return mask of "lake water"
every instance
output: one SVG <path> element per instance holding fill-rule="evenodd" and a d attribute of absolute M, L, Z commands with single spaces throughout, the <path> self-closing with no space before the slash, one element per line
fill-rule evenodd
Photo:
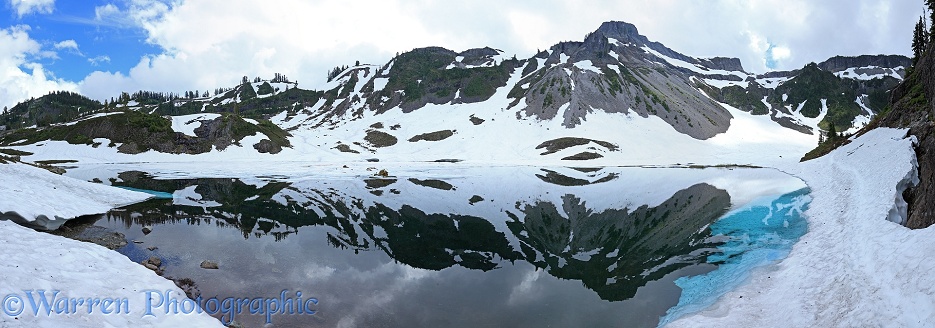
<path fill-rule="evenodd" d="M 161 258 L 168 277 L 193 279 L 204 298 L 278 298 L 284 289 L 289 297 L 317 298 L 314 315 L 278 314 L 270 317 L 275 327 L 339 326 L 382 327 L 620 327 L 651 327 L 702 308 L 742 282 L 751 268 L 780 260 L 807 228 L 801 214 L 808 202 L 807 188 L 800 180 L 770 169 L 464 167 L 446 166 L 389 168 L 387 177 L 376 176 L 377 168 L 317 169 L 260 175 L 239 172 L 187 174 L 183 171 L 154 168 L 133 172 L 120 167 L 82 167 L 68 172 L 79 178 L 154 192 L 159 198 L 112 211 L 94 224 L 125 234 L 132 242 L 118 251 L 139 263 L 153 255 Z M 248 327 L 261 326 L 267 317 L 242 313 L 233 318 Z M 200 269 L 202 260 L 218 262 L 219 270 Z M 143 234 L 142 226 L 152 226 L 152 233 Z"/>

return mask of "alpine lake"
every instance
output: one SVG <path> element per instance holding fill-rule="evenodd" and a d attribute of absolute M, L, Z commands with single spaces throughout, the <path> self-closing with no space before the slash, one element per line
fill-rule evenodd
<path fill-rule="evenodd" d="M 69 168 L 67 176 L 152 193 L 153 199 L 65 225 L 80 239 L 103 233 L 126 237 L 116 250 L 138 264 L 156 256 L 162 275 L 183 282 L 193 297 L 225 299 L 290 298 L 302 303 L 314 298 L 313 313 L 250 314 L 246 306 L 240 314 L 214 313 L 223 323 L 249 327 L 654 327 L 710 305 L 721 295 L 742 283 L 752 269 L 783 259 L 808 226 L 802 213 L 810 200 L 807 187 L 799 179 L 771 169 L 747 168 L 629 167 L 584 168 L 515 166 L 487 167 L 447 164 L 386 166 L 368 163 L 353 167 L 298 166 L 272 174 L 250 174 L 256 167 L 224 168 L 213 171 L 157 165 L 85 165 Z M 217 269 L 201 268 L 206 260 L 217 264 Z"/>

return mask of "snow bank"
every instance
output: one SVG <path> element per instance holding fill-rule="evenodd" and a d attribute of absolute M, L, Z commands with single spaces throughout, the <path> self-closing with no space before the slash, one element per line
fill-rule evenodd
<path fill-rule="evenodd" d="M 146 290 L 169 292 L 180 301 L 185 299 L 184 293 L 170 281 L 112 251 L 100 246 L 34 231 L 6 220 L 0 220 L 0 234 L 3 246 L 0 250 L 0 272 L 4 278 L 0 280 L 0 327 L 218 327 L 221 323 L 207 315 L 166 314 L 157 310 L 150 316 L 146 316 Z M 0 219 L 9 219 L 53 229 L 61 225 L 65 220 L 84 215 L 103 213 L 114 207 L 141 201 L 151 197 L 146 194 L 87 182 L 54 174 L 25 164 L 0 164 Z M 90 300 L 117 301 L 108 305 L 102 302 L 89 306 Z M 41 295 L 45 296 L 48 306 L 43 306 Z"/>
<path fill-rule="evenodd" d="M 824 157 L 788 167 L 787 171 L 805 180 L 812 190 L 813 199 L 806 213 L 809 230 L 793 248 L 788 257 L 780 263 L 758 269 L 744 285 L 724 295 L 711 308 L 671 323 L 668 327 L 909 327 L 930 326 L 935 319 L 935 263 L 926 259 L 935 252 L 935 228 L 910 230 L 887 219 L 901 198 L 900 188 L 915 178 L 915 154 L 912 148 L 913 138 L 906 138 L 906 130 L 888 129 L 875 129 Z"/>
<path fill-rule="evenodd" d="M 10 219 L 22 224 L 53 230 L 69 219 L 85 215 L 106 213 L 110 209 L 142 201 L 148 199 L 150 195 L 91 183 L 58 175 L 24 164 L 15 163 L 0 166 L 0 219 Z"/>
<path fill-rule="evenodd" d="M 0 236 L 4 237 L 0 267 L 3 277 L 0 281 L 0 296 L 4 296 L 0 313 L 0 327 L 221 327 L 220 322 L 205 314 L 165 314 L 162 308 L 155 309 L 152 316 L 146 316 L 146 290 L 169 291 L 180 301 L 186 298 L 184 293 L 170 281 L 112 251 L 97 245 L 37 232 L 8 221 L 0 221 Z M 91 314 L 87 314 L 87 305 L 75 306 L 72 314 L 52 312 L 48 314 L 41 308 L 36 315 L 27 295 L 31 293 L 34 299 L 39 302 L 38 290 L 45 290 L 46 299 L 52 304 L 53 291 L 60 291 L 54 299 L 101 299 L 126 300 L 128 313 L 123 312 L 104 314 L 100 306 L 94 307 Z"/>

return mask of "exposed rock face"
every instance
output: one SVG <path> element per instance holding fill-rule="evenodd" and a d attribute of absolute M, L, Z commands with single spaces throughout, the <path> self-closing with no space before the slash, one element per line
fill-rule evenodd
<path fill-rule="evenodd" d="M 894 68 L 899 67 L 908 68 L 912 63 L 910 58 L 904 56 L 894 55 L 864 55 L 855 57 L 837 56 L 833 57 L 817 65 L 824 71 L 836 72 L 852 68 L 869 67 L 874 66 L 879 67 Z"/>
<path fill-rule="evenodd" d="M 935 224 L 935 44 L 929 46 L 924 56 L 920 58 L 911 75 L 893 90 L 891 103 L 892 109 L 881 117 L 879 121 L 869 126 L 867 130 L 878 127 L 910 128 L 909 133 L 917 138 L 916 155 L 918 163 L 919 185 L 909 189 L 903 195 L 909 206 L 906 226 L 914 229 L 925 228 Z"/>
<path fill-rule="evenodd" d="M 562 42 L 527 62 L 523 73 L 530 73 L 514 87 L 510 94 L 515 100 L 512 105 L 521 108 L 518 116 L 534 117 L 540 120 L 561 119 L 565 128 L 573 128 L 584 120 L 588 113 L 599 110 L 609 113 L 635 113 L 643 117 L 654 115 L 661 118 L 680 132 L 698 139 L 706 139 L 727 130 L 731 116 L 725 109 L 698 92 L 690 79 L 692 73 L 686 69 L 666 64 L 661 68 L 659 62 L 668 63 L 644 49 L 649 48 L 665 56 L 704 66 L 699 60 L 678 53 L 639 34 L 635 26 L 622 22 L 606 22 L 596 31 L 588 35 L 584 42 Z M 718 59 L 717 63 L 721 64 L 732 61 Z M 539 58 L 547 55 L 540 67 Z"/>
<path fill-rule="evenodd" d="M 701 61 L 702 65 L 711 69 L 730 71 L 744 71 L 742 64 L 739 58 L 713 57 L 714 58 L 702 59 Z"/>

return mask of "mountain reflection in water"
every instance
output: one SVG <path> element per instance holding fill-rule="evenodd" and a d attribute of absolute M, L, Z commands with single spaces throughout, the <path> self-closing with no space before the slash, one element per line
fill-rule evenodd
<path fill-rule="evenodd" d="M 726 170 L 606 168 L 602 169 L 526 168 L 450 178 L 414 177 L 311 178 L 278 180 L 213 178 L 160 180 L 136 171 L 121 172 L 112 185 L 170 193 L 174 199 L 152 200 L 110 212 L 103 223 L 147 244 L 130 244 L 120 251 L 138 262 L 155 254 L 168 260 L 167 274 L 193 277 L 204 295 L 220 295 L 237 291 L 275 293 L 278 289 L 264 290 L 249 281 L 256 275 L 253 262 L 271 263 L 272 272 L 263 279 L 279 279 L 282 286 L 302 285 L 303 279 L 290 274 L 290 268 L 310 261 L 339 272 L 370 272 L 390 263 L 411 274 L 413 268 L 442 273 L 439 291 L 424 292 L 436 297 L 412 295 L 407 302 L 435 302 L 461 308 L 478 301 L 513 305 L 500 308 L 500 324 L 511 321 L 520 326 L 567 321 L 569 325 L 618 324 L 625 318 L 628 325 L 655 326 L 661 316 L 678 301 L 678 289 L 671 281 L 678 277 L 708 272 L 715 267 L 707 262 L 709 256 L 721 254 L 722 237 L 713 236 L 709 227 L 736 204 L 728 192 L 712 184 L 740 185 L 723 180 L 785 180 L 796 179 L 776 173 L 741 174 Z M 367 326 L 390 314 L 395 318 L 389 326 L 406 325 L 466 326 L 486 322 L 470 318 L 447 317 L 401 306 L 385 306 L 391 314 L 369 313 L 353 323 Z M 557 294 L 571 287 L 558 288 L 550 294 L 581 304 L 556 308 L 549 303 L 558 299 L 525 299 L 527 305 L 517 306 L 517 291 L 543 281 L 540 272 L 551 276 L 550 285 L 572 280 L 598 296 L 599 301 L 580 292 Z M 345 309 L 325 305 L 361 303 L 367 290 L 348 286 L 322 298 L 321 324 L 329 327 L 345 320 Z M 484 292 L 476 287 L 471 298 L 448 293 L 449 300 L 438 301 L 447 285 L 492 286 L 491 279 L 520 281 L 507 292 Z M 186 263 L 210 258 L 221 259 L 223 276 L 233 276 L 227 283 L 210 277 Z M 215 234 L 179 228 L 185 225 L 217 226 L 224 231 L 238 230 L 243 242 L 211 240 Z M 253 251 L 260 246 L 273 255 L 224 258 L 222 254 Z M 306 247 L 299 252 L 285 244 L 307 244 L 307 238 L 334 250 Z M 380 258 L 379 263 L 350 264 L 342 269 L 332 263 L 356 263 L 355 257 Z M 307 289 L 327 290 L 342 275 L 338 274 Z M 140 235 L 141 225 L 151 225 L 155 231 L 172 230 L 172 234 Z M 174 251 L 166 244 L 190 243 L 199 250 Z M 592 314 L 583 317 L 562 312 L 586 306 Z M 286 327 L 300 318 L 277 318 Z M 321 253 L 332 260 L 317 260 L 308 255 Z M 160 247 L 154 253 L 144 250 L 149 243 Z M 451 267 L 468 269 L 452 274 Z"/>

